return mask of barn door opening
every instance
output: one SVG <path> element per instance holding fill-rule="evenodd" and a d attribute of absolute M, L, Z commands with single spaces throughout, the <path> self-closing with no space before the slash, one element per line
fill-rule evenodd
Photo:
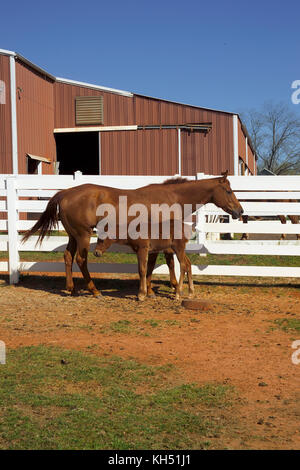
<path fill-rule="evenodd" d="M 55 134 L 56 143 L 57 159 L 59 163 L 59 174 L 69 175 L 79 170 L 84 174 L 91 175 L 99 175 L 99 132 L 71 132 L 69 133 L 59 133 Z"/>

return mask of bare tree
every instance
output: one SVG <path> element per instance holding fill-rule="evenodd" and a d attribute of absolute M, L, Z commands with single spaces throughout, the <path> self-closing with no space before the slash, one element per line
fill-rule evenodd
<path fill-rule="evenodd" d="M 280 104 L 266 103 L 263 107 L 261 111 L 252 110 L 246 113 L 241 113 L 242 118 L 246 125 L 258 158 L 258 170 L 266 168 L 276 174 L 293 174 L 300 173 L 300 118 L 287 106 L 281 103 Z"/>

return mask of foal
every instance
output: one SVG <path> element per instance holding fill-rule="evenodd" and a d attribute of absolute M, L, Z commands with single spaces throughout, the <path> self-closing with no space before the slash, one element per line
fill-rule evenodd
<path fill-rule="evenodd" d="M 152 274 L 159 251 L 163 251 L 169 268 L 171 286 L 175 288 L 175 298 L 178 300 L 182 294 L 183 284 L 185 273 L 187 273 L 190 299 L 194 293 L 194 288 L 192 278 L 190 259 L 185 255 L 185 247 L 189 237 L 187 239 L 183 236 L 180 238 L 174 238 L 174 222 L 171 222 L 172 234 L 169 239 L 149 239 L 145 240 L 145 246 L 147 246 L 148 253 L 146 279 L 146 295 L 150 297 L 155 297 L 154 291 L 152 290 L 151 281 Z M 133 240 L 132 238 L 122 239 L 112 239 L 108 238 L 102 239 L 98 238 L 94 253 L 95 256 L 99 257 L 114 243 L 124 244 L 128 245 L 137 253 L 140 244 L 140 240 Z M 175 252 L 180 264 L 180 278 L 178 283 L 177 281 L 174 269 L 174 260 L 173 255 Z M 144 300 L 145 296 L 145 290 L 140 291 L 138 295 L 139 300 Z M 139 265 L 139 272 L 140 276 L 143 276 L 143 268 Z M 182 234 L 184 229 L 184 224 L 182 224 Z"/>

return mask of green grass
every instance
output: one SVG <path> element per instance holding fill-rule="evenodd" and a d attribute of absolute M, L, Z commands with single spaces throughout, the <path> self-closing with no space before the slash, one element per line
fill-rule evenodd
<path fill-rule="evenodd" d="M 280 319 L 276 319 L 274 322 L 277 328 L 278 328 L 286 332 L 299 332 L 300 334 L 300 319 L 294 318 L 284 318 Z"/>
<path fill-rule="evenodd" d="M 209 254 L 205 257 L 201 257 L 196 254 L 189 254 L 188 256 L 193 264 L 206 265 L 233 265 L 268 266 L 292 266 L 296 267 L 300 266 L 300 256 L 276 256 L 254 255 L 217 255 Z M 105 253 L 99 258 L 94 257 L 92 253 L 89 253 L 89 262 L 114 263 L 120 263 L 133 264 L 137 263 L 137 258 L 135 253 Z M 63 252 L 32 252 L 20 251 L 20 261 L 63 261 Z M 164 255 L 160 253 L 157 260 L 157 264 L 161 264 L 165 263 Z M 7 259 L 7 252 L 0 252 L 0 259 Z"/>
<path fill-rule="evenodd" d="M 211 444 L 210 438 L 219 437 L 224 431 L 224 426 L 228 426 L 230 434 L 233 430 L 223 417 L 227 409 L 231 409 L 235 396 L 234 390 L 227 386 L 215 384 L 206 384 L 200 387 L 195 385 L 174 381 L 174 366 L 167 366 L 156 367 L 140 364 L 132 360 L 124 360 L 116 357 L 100 358 L 79 352 L 39 346 L 21 348 L 8 352 L 6 365 L 0 365 L 0 449 L 194 449 L 209 448 Z M 216 419 L 215 414 L 222 408 L 222 420 Z"/>

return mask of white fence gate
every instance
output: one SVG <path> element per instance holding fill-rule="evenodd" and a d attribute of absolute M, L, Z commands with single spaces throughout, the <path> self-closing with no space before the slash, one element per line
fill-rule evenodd
<path fill-rule="evenodd" d="M 59 190 L 85 183 L 92 183 L 114 187 L 132 189 L 152 183 L 162 183 L 168 176 L 87 176 L 77 172 L 74 176 L 52 175 L 0 175 L 0 212 L 7 214 L 6 218 L 0 220 L 0 251 L 8 251 L 8 261 L 0 261 L 0 272 L 9 272 L 10 283 L 18 283 L 19 272 L 27 271 L 34 272 L 64 272 L 64 263 L 50 262 L 19 262 L 19 251 L 64 251 L 68 238 L 63 236 L 52 236 L 42 242 L 42 246 L 36 246 L 37 236 L 33 236 L 25 243 L 21 245 L 19 231 L 27 230 L 33 226 L 34 220 L 21 220 L 20 213 L 39 213 L 45 210 L 48 200 Z M 230 233 L 281 234 L 300 234 L 300 226 L 290 224 L 282 225 L 279 220 L 257 221 L 250 222 L 246 225 L 239 221 L 234 221 L 230 219 L 230 223 L 210 222 L 225 212 L 210 203 L 198 210 L 197 236 L 195 241 L 188 244 L 186 251 L 190 253 L 281 255 L 300 256 L 300 241 L 292 240 L 212 240 L 207 233 Z M 228 178 L 238 199 L 247 201 L 242 203 L 244 213 L 253 216 L 300 215 L 300 176 L 232 176 Z M 249 266 L 225 265 L 192 265 L 192 274 L 207 275 L 300 277 L 300 267 Z M 115 273 L 137 273 L 137 264 L 100 263 L 89 263 L 90 272 Z M 154 273 L 167 275 L 168 271 L 166 264 L 156 267 Z M 109 251 L 131 251 L 127 247 L 114 245 Z M 212 177 L 202 174 L 191 176 L 188 179 L 198 179 Z M 294 202 L 276 202 L 279 200 L 289 200 Z M 64 230 L 60 223 L 59 230 Z"/>

